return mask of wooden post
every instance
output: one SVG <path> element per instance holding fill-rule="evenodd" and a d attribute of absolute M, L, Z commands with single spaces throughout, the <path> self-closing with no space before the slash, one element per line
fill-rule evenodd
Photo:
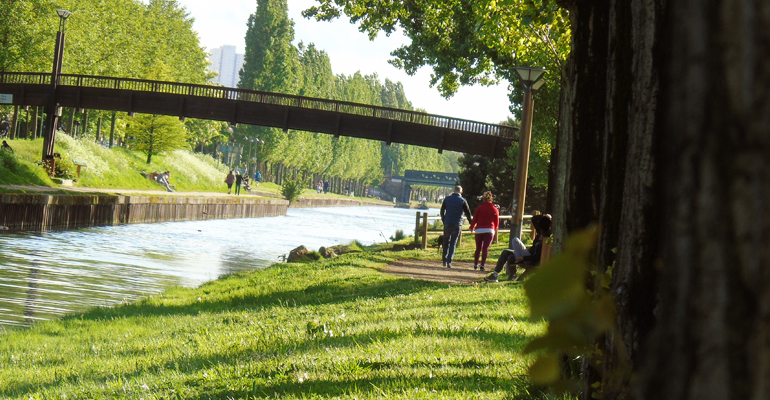
<path fill-rule="evenodd" d="M 33 127 L 33 132 L 32 139 L 36 139 L 37 138 L 38 126 L 38 120 L 39 114 L 38 116 L 39 110 L 38 112 L 39 108 L 40 107 L 36 106 L 34 107 L 33 116 L 33 124 L 32 129 Z M 29 138 L 29 134 L 28 132 L 27 138 Z"/>
<path fill-rule="evenodd" d="M 9 139 L 16 139 L 16 130 L 18 121 L 19 107 L 20 106 L 16 105 L 14 107 L 13 119 L 12 120 L 10 129 L 8 135 Z"/>
<path fill-rule="evenodd" d="M 75 137 L 74 129 L 74 125 L 76 113 L 76 108 L 72 106 L 70 113 L 70 117 L 68 123 L 68 131 L 70 136 Z"/>
<path fill-rule="evenodd" d="M 114 143 L 114 137 L 116 121 L 116 113 L 117 112 L 113 111 L 111 122 L 111 127 L 109 139 L 109 148 L 112 148 Z"/>
<path fill-rule="evenodd" d="M 415 226 L 414 237 L 414 242 L 415 244 L 419 243 L 420 225 L 420 212 L 416 212 Z"/>
<path fill-rule="evenodd" d="M 422 237 L 422 248 L 423 250 L 427 249 L 427 243 L 428 221 L 428 213 L 424 211 L 422 218 L 423 218 Z"/>
<path fill-rule="evenodd" d="M 27 139 L 29 138 L 29 129 L 30 115 L 30 111 L 28 106 L 26 106 L 26 118 L 24 122 L 24 126 L 23 130 L 24 134 L 24 138 Z M 20 138 L 20 134 L 16 137 Z"/>
<path fill-rule="evenodd" d="M 102 128 L 102 118 L 103 117 L 99 116 L 97 122 L 96 142 L 99 143 L 102 141 L 102 136 L 101 132 Z"/>
<path fill-rule="evenodd" d="M 87 139 L 88 129 L 88 110 L 85 110 L 83 120 L 81 132 L 80 136 L 82 137 L 86 137 Z"/>

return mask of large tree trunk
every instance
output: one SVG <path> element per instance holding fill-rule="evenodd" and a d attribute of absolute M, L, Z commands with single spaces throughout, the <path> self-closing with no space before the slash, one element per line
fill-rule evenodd
<path fill-rule="evenodd" d="M 583 377 L 587 385 L 600 381 L 603 398 L 689 399 L 770 398 L 770 245 L 770 210 L 770 33 L 770 3 L 762 0 L 576 0 L 559 2 L 570 8 L 573 33 L 573 52 L 565 74 L 553 200 L 557 249 L 568 234 L 596 220 L 603 228 L 596 256 L 601 269 L 616 262 L 611 290 L 616 299 L 618 334 L 601 338 L 604 358 L 600 372 L 586 367 Z M 629 375 L 617 371 L 633 371 L 638 378 L 633 397 Z M 587 398 L 596 389 L 586 387 Z"/>
<path fill-rule="evenodd" d="M 664 72 L 662 137 L 667 138 L 661 150 L 661 179 L 665 212 L 661 217 L 660 288 L 659 323 L 651 341 L 639 383 L 640 399 L 770 399 L 770 187 L 770 4 L 767 0 L 690 0 L 671 2 L 670 19 L 665 37 L 672 42 Z"/>
<path fill-rule="evenodd" d="M 630 398 L 630 378 L 641 347 L 654 325 L 655 283 L 654 257 L 657 253 L 658 193 L 655 152 L 657 140 L 659 76 L 661 59 L 660 32 L 664 14 L 664 6 L 653 0 L 579 0 L 569 4 L 573 30 L 573 50 L 566 74 L 568 83 L 563 92 L 557 165 L 561 195 L 556 193 L 556 246 L 561 246 L 566 235 L 597 221 L 602 229 L 596 257 L 600 271 L 615 263 L 611 290 L 616 299 L 618 332 L 603 337 L 598 344 L 603 351 L 602 370 L 593 370 L 586 361 L 583 372 L 586 399 L 598 391 L 607 399 Z M 602 382 L 598 388 L 589 386 L 596 382 Z"/>

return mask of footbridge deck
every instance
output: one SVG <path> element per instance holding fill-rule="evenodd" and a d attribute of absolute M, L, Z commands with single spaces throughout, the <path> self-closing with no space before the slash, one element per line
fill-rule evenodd
<path fill-rule="evenodd" d="M 497 158 L 506 156 L 507 148 L 517 137 L 516 128 L 398 109 L 324 99 L 214 86 L 120 78 L 77 75 L 61 75 L 56 92 L 56 102 L 61 107 L 68 107 L 164 115 L 224 121 L 234 124 L 238 123 L 325 133 L 340 136 L 346 136 L 429 147 Z M 0 72 L 0 91 L 6 104 L 29 106 L 45 106 L 50 92 L 51 74 L 39 73 Z"/>

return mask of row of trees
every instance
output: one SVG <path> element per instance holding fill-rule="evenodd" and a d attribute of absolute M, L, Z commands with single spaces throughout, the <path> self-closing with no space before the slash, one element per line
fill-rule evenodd
<path fill-rule="evenodd" d="M 444 97 L 451 97 L 461 85 L 492 84 L 504 80 L 509 82 L 511 109 L 517 121 L 521 120 L 523 89 L 517 83 L 513 66 L 538 66 L 546 68 L 545 85 L 536 95 L 530 162 L 531 186 L 543 189 L 547 187 L 551 157 L 556 139 L 563 70 L 569 50 L 571 33 L 568 12 L 550 0 L 514 1 L 484 0 L 479 1 L 451 0 L 439 2 L 428 0 L 397 2 L 385 0 L 318 0 L 316 5 L 304 11 L 302 15 L 320 20 L 330 20 L 345 15 L 372 39 L 382 33 L 388 35 L 399 29 L 410 39 L 410 43 L 394 50 L 392 64 L 411 74 L 426 65 L 433 69 L 432 82 Z M 489 168 L 476 157 L 467 157 L 464 164 L 466 186 L 482 184 L 477 191 L 491 190 L 495 193 L 503 193 L 513 186 L 515 160 L 518 149 L 515 144 L 510 150 L 508 164 L 497 162 L 494 168 Z M 511 197 L 505 196 L 506 204 L 510 205 Z M 506 181 L 500 181 L 500 175 L 507 177 Z M 502 122 L 516 126 L 514 121 Z"/>
<path fill-rule="evenodd" d="M 383 84 L 376 74 L 334 75 L 328 54 L 311 44 L 293 45 L 294 36 L 293 23 L 288 16 L 287 2 L 283 0 L 258 0 L 256 11 L 249 17 L 243 70 L 241 70 L 239 88 L 294 94 L 412 110 L 413 106 L 406 97 L 402 84 L 385 79 Z M 277 162 L 312 173 L 365 181 L 370 184 L 380 182 L 384 173 L 401 174 L 407 169 L 439 171 L 452 171 L 452 156 L 439 155 L 437 150 L 397 144 L 387 146 L 381 142 L 345 137 L 335 138 L 326 134 L 295 131 L 284 132 L 279 129 L 253 126 L 239 126 L 235 133 L 237 138 L 258 137 L 266 142 L 258 150 L 258 159 Z"/>
<path fill-rule="evenodd" d="M 6 19 L 19 22 L 0 26 L 0 70 L 48 72 L 58 18 L 53 8 L 65 8 L 73 12 L 66 25 L 67 39 L 63 68 L 63 73 L 114 76 L 205 84 L 212 75 L 207 70 L 207 56 L 192 28 L 192 20 L 176 0 L 152 0 L 146 3 L 138 0 L 122 0 L 108 4 L 95 0 L 53 2 L 49 0 L 11 1 L 0 2 L 0 8 Z M 450 171 L 456 168 L 456 155 L 441 156 L 434 150 L 405 145 L 386 146 L 378 142 L 343 137 L 338 139 L 322 134 L 244 126 L 229 130 L 226 123 L 188 119 L 183 123 L 172 117 L 140 115 L 130 119 L 125 113 L 116 113 L 115 127 L 118 137 L 134 148 L 146 152 L 149 162 L 153 154 L 170 148 L 185 146 L 213 151 L 217 142 L 231 142 L 246 144 L 249 138 L 258 137 L 266 142 L 257 148 L 257 157 L 262 161 L 275 162 L 310 172 L 375 183 L 386 173 L 401 174 L 407 169 Z M 240 87 L 409 109 L 413 109 L 400 83 L 386 80 L 383 84 L 376 75 L 334 75 L 328 54 L 312 45 L 293 45 L 293 22 L 289 20 L 285 2 L 258 1 L 256 12 L 249 19 L 246 56 Z M 80 132 L 96 133 L 98 120 L 111 120 L 114 113 L 91 110 L 87 118 L 80 116 Z M 64 128 L 68 127 L 79 116 L 69 110 L 64 111 Z M 25 127 L 36 125 L 25 120 Z M 32 117 L 20 113 L 23 119 Z M 94 21 L 100 21 L 96 30 Z"/>
<path fill-rule="evenodd" d="M 66 23 L 66 40 L 62 69 L 63 73 L 149 79 L 204 84 L 213 76 L 208 70 L 207 54 L 200 46 L 198 37 L 193 28 L 193 21 L 176 0 L 118 0 L 107 2 L 96 0 L 9 0 L 0 2 L 0 10 L 4 23 L 0 24 L 0 71 L 50 72 L 55 37 L 59 22 L 55 9 L 63 8 L 72 12 Z M 131 118 L 124 113 L 116 113 L 116 131 L 120 138 L 134 138 L 134 147 L 150 149 L 143 144 L 155 141 L 165 132 L 174 137 L 172 143 L 192 147 L 210 143 L 223 134 L 224 123 L 189 119 L 183 123 L 172 117 L 142 116 Z M 113 112 L 90 110 L 88 119 L 81 118 L 80 132 L 96 132 L 99 119 L 111 120 Z M 65 128 L 74 114 L 65 109 Z M 19 114 L 26 124 L 32 126 L 36 121 L 25 121 L 30 116 Z M 2 114 L 7 114 L 10 110 L 4 109 Z M 157 121 L 159 130 L 153 129 Z"/>

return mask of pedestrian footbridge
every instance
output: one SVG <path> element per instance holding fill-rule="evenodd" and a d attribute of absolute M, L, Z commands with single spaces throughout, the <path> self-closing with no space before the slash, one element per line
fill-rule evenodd
<path fill-rule="evenodd" d="M 121 78 L 63 74 L 60 78 L 53 95 L 59 107 L 65 107 L 177 116 L 182 119 L 191 118 L 225 121 L 234 124 L 247 124 L 324 133 L 338 136 L 346 136 L 436 148 L 440 152 L 448 150 L 496 158 L 507 156 L 507 148 L 518 138 L 516 128 L 398 109 L 332 100 L 215 86 Z M 0 72 L 0 96 L 5 104 L 25 106 L 46 106 L 51 95 L 51 73 Z"/>

